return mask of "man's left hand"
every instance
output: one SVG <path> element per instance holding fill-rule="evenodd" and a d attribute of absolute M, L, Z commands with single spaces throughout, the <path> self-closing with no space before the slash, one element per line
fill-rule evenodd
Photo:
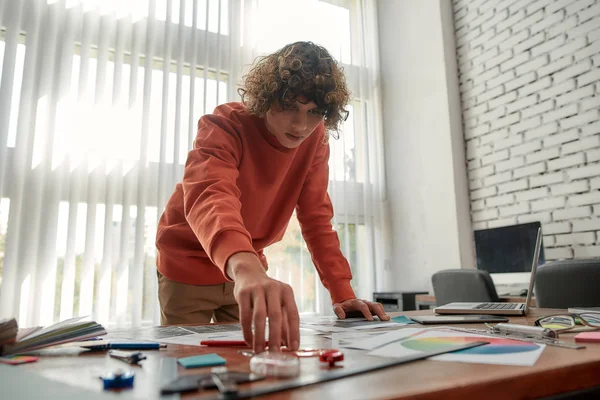
<path fill-rule="evenodd" d="M 362 313 L 367 320 L 373 320 L 373 315 L 376 315 L 381 321 L 387 321 L 391 319 L 385 312 L 381 303 L 368 301 L 359 299 L 349 299 L 339 303 L 335 303 L 333 306 L 334 312 L 339 319 L 345 319 L 349 313 L 354 314 L 357 312 Z"/>

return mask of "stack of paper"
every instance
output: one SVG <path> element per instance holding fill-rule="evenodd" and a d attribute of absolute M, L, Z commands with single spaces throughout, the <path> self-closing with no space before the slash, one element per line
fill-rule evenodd
<path fill-rule="evenodd" d="M 78 317 L 63 321 L 45 328 L 39 327 L 26 329 L 19 331 L 15 341 L 4 345 L 0 347 L 0 354 L 5 355 L 16 354 L 20 354 L 64 343 L 89 339 L 98 336 L 107 334 L 103 326 L 93 321 L 82 321 L 85 317 Z"/>
<path fill-rule="evenodd" d="M 300 323 L 301 328 L 309 329 L 326 333 L 339 332 L 345 332 L 357 330 L 369 330 L 381 328 L 396 328 L 406 324 L 406 321 L 383 321 L 376 317 L 372 320 L 368 320 L 364 317 L 360 318 L 347 318 L 342 320 L 335 317 L 326 317 L 311 317 L 301 318 Z M 408 320 L 410 324 L 413 321 Z"/>

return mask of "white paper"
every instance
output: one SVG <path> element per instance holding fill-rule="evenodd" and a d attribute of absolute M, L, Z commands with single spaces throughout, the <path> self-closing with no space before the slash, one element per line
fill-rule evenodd
<path fill-rule="evenodd" d="M 403 339 L 409 336 L 423 333 L 424 329 L 412 328 L 405 328 L 388 332 L 379 335 L 356 341 L 352 341 L 351 343 L 342 344 L 342 347 L 364 350 L 373 350 L 377 348 Z"/>
<path fill-rule="evenodd" d="M 375 324 L 376 323 L 371 322 L 358 326 L 356 326 L 350 329 L 364 330 L 377 329 L 387 327 L 387 328 L 392 327 L 400 327 L 408 324 L 394 322 L 392 321 L 383 321 Z"/>
<path fill-rule="evenodd" d="M 305 317 L 300 320 L 301 324 L 312 325 L 335 325 L 339 323 L 342 324 L 346 324 L 350 323 L 363 321 L 367 321 L 365 317 L 356 318 L 352 318 L 340 319 L 334 316 L 323 316 L 321 317 Z"/>
<path fill-rule="evenodd" d="M 160 343 L 172 344 L 187 345 L 200 346 L 200 341 L 205 340 L 202 335 L 196 334 L 190 334 L 190 335 L 170 337 L 168 338 L 163 338 L 159 339 Z"/>
<path fill-rule="evenodd" d="M 342 328 L 333 326 L 323 325 L 306 325 L 300 324 L 301 329 L 307 329 L 318 332 L 323 333 L 341 332 L 345 332 L 349 329 L 346 328 Z"/>
<path fill-rule="evenodd" d="M 191 333 L 188 335 L 163 338 L 157 340 L 162 343 L 190 345 L 200 346 L 200 342 L 206 340 L 219 340 L 242 341 L 244 340 L 243 331 L 233 331 L 231 332 L 215 332 L 198 334 L 200 333 Z M 301 337 L 315 336 L 315 332 L 311 330 L 307 330 L 301 329 Z M 268 341 L 268 328 L 265 333 L 265 337 Z"/>
<path fill-rule="evenodd" d="M 376 336 L 384 334 L 383 332 L 361 331 L 355 332 L 336 332 L 324 337 L 331 339 L 331 348 L 353 348 L 352 344 L 358 341 L 368 340 Z"/>
<path fill-rule="evenodd" d="M 533 366 L 547 345 L 504 338 L 500 338 L 447 330 L 434 330 L 426 329 L 422 333 L 391 343 L 370 352 L 369 355 L 384 357 L 402 357 L 420 353 L 418 352 L 439 350 L 452 345 L 464 344 L 472 340 L 468 338 L 479 338 L 484 341 L 490 342 L 490 344 L 453 353 L 432 357 L 432 360 L 463 362 L 520 366 Z"/>
<path fill-rule="evenodd" d="M 370 321 L 365 318 L 352 318 L 341 320 L 336 317 L 313 317 L 311 318 L 303 318 L 300 322 L 301 327 L 328 333 L 337 332 L 344 332 L 356 330 L 369 330 L 374 329 L 405 326 L 406 324 L 391 321 L 381 321 L 376 316 L 374 320 Z"/>

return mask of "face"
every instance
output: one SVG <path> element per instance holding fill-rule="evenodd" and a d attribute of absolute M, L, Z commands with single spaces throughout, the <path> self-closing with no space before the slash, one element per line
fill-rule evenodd
<path fill-rule="evenodd" d="M 283 147 L 290 148 L 296 148 L 313 133 L 324 117 L 323 111 L 318 109 L 315 103 L 311 101 L 304 102 L 301 97 L 289 109 L 282 109 L 277 105 L 272 106 L 265 116 L 265 122 L 268 129 L 278 140 Z"/>

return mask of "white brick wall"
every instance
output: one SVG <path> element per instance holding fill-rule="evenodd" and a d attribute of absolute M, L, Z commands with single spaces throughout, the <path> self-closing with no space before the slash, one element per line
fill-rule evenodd
<path fill-rule="evenodd" d="M 600 0 L 500 0 L 474 1 L 454 0 L 459 75 L 469 175 L 473 229 L 482 229 L 540 220 L 543 226 L 547 259 L 582 257 L 600 257 Z"/>

